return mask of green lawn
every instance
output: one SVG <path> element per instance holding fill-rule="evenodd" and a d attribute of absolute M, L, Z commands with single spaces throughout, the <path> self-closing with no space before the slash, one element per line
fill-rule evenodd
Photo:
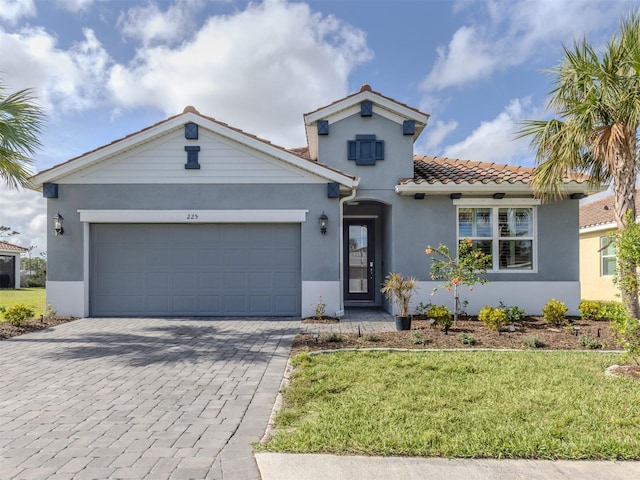
<path fill-rule="evenodd" d="M 640 382 L 605 376 L 604 369 L 610 365 L 623 362 L 621 355 L 590 352 L 463 352 L 345 352 L 311 356 L 303 353 L 294 359 L 296 367 L 290 386 L 284 392 L 285 406 L 277 418 L 277 434 L 266 444 L 257 447 L 265 450 L 295 452 L 325 452 L 348 454 L 507 458 L 592 459 L 640 459 Z"/>
<path fill-rule="evenodd" d="M 7 289 L 0 289 L 0 306 L 7 307 L 17 304 L 24 304 L 33 307 L 35 311 L 35 318 L 38 318 L 45 313 L 46 307 L 45 292 L 45 288 L 22 288 L 17 290 Z"/>

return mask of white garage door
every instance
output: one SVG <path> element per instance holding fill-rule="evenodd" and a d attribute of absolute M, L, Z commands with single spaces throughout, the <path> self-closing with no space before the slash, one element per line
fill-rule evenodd
<path fill-rule="evenodd" d="M 300 316 L 300 228 L 299 224 L 102 224 L 91 224 L 90 232 L 90 312 L 93 316 Z"/>

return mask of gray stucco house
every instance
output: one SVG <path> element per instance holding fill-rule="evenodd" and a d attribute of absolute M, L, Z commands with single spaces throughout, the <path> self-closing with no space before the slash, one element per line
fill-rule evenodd
<path fill-rule="evenodd" d="M 20 289 L 20 266 L 21 268 L 20 254 L 28 252 L 29 249 L 0 240 L 0 289 Z"/>
<path fill-rule="evenodd" d="M 580 299 L 578 248 L 578 198 L 588 191 L 587 183 L 566 179 L 567 199 L 542 205 L 531 193 L 531 168 L 414 155 L 414 143 L 427 125 L 428 115 L 365 87 L 356 93 L 303 116 L 308 143 L 306 148 L 286 150 L 186 107 L 184 112 L 35 175 L 34 185 L 47 199 L 49 221 L 47 300 L 61 314 L 85 316 L 307 316 L 322 296 L 327 312 L 340 314 L 347 306 L 387 306 L 379 291 L 384 276 L 392 270 L 421 279 L 415 302 L 452 303 L 449 295 L 440 292 L 433 298 L 426 246 L 443 243 L 454 249 L 459 238 L 469 237 L 494 257 L 489 283 L 461 295 L 468 300 L 470 314 L 486 304 L 497 305 L 500 300 L 538 314 L 551 296 L 561 300 L 575 312 Z M 63 217 L 56 232 L 53 216 Z"/>

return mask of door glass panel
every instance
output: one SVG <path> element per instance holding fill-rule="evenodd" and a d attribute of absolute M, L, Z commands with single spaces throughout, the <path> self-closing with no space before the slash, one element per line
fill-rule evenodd
<path fill-rule="evenodd" d="M 349 254 L 348 258 L 349 280 L 349 293 L 368 293 L 368 236 L 368 229 L 366 225 L 349 225 Z"/>

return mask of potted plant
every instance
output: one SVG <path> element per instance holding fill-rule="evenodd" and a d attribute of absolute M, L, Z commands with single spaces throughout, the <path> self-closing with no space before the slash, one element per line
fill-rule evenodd
<path fill-rule="evenodd" d="M 416 289 L 417 278 L 409 277 L 405 278 L 402 274 L 391 272 L 386 277 L 382 285 L 381 292 L 395 304 L 396 324 L 397 330 L 409 330 L 411 327 L 411 317 L 409 311 L 409 304 L 412 296 Z"/>

